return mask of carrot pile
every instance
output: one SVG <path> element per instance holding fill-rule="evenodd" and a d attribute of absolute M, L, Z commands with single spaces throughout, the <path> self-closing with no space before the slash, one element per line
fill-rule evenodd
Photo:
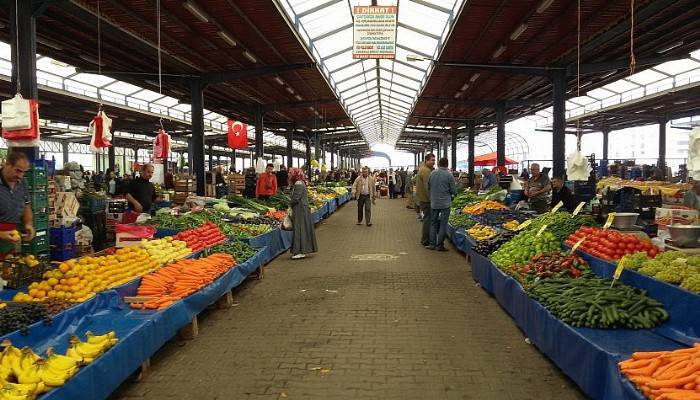
<path fill-rule="evenodd" d="M 266 214 L 266 216 L 277 219 L 277 220 L 282 221 L 284 220 L 287 215 L 287 213 L 285 210 L 281 210 L 279 211 L 268 211 Z"/>
<path fill-rule="evenodd" d="M 216 253 L 204 258 L 181 260 L 161 268 L 154 272 L 143 277 L 137 291 L 137 296 L 152 298 L 142 303 L 131 303 L 132 308 L 139 309 L 165 309 L 175 302 L 191 294 L 208 285 L 235 265 L 235 259 L 230 254 Z"/>
<path fill-rule="evenodd" d="M 700 400 L 700 343 L 695 343 L 693 347 L 672 351 L 648 352 L 634 352 L 631 359 L 619 363 L 620 370 L 644 393 L 646 397 L 655 400 Z"/>

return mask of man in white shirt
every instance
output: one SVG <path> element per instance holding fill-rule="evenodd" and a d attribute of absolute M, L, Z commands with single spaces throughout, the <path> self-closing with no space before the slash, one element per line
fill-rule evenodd
<path fill-rule="evenodd" d="M 357 225 L 361 225 L 364 218 L 366 224 L 368 227 L 372 225 L 371 220 L 371 205 L 376 203 L 375 194 L 375 179 L 369 173 L 369 168 L 366 166 L 362 168 L 361 175 L 357 177 L 353 184 L 352 191 L 353 196 L 358 202 L 358 216 Z"/>

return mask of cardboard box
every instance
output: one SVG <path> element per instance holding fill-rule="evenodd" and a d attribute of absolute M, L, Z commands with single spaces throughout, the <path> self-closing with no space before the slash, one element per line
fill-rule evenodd
<path fill-rule="evenodd" d="M 655 213 L 655 222 L 658 226 L 659 231 L 668 231 L 668 225 L 672 222 L 675 224 L 696 224 L 700 221 L 698 217 L 698 211 L 696 210 L 684 208 L 656 208 Z"/>
<path fill-rule="evenodd" d="M 79 202 L 77 198 L 73 192 L 56 192 L 56 202 L 55 204 L 56 214 L 63 217 L 75 217 L 79 210 L 80 206 Z"/>

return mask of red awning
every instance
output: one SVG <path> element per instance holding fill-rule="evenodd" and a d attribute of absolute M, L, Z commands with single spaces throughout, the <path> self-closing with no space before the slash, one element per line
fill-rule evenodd
<path fill-rule="evenodd" d="M 497 166 L 497 156 L 496 151 L 492 153 L 485 154 L 475 157 L 474 166 Z M 519 163 L 507 157 L 506 157 L 505 160 L 506 165 L 511 165 Z"/>

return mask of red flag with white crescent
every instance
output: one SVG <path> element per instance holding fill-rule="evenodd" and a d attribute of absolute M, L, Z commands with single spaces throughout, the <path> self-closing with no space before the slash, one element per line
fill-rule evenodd
<path fill-rule="evenodd" d="M 228 146 L 233 149 L 239 149 L 248 147 L 247 140 L 247 124 L 229 119 L 227 123 L 228 123 L 228 132 L 227 134 Z"/>

